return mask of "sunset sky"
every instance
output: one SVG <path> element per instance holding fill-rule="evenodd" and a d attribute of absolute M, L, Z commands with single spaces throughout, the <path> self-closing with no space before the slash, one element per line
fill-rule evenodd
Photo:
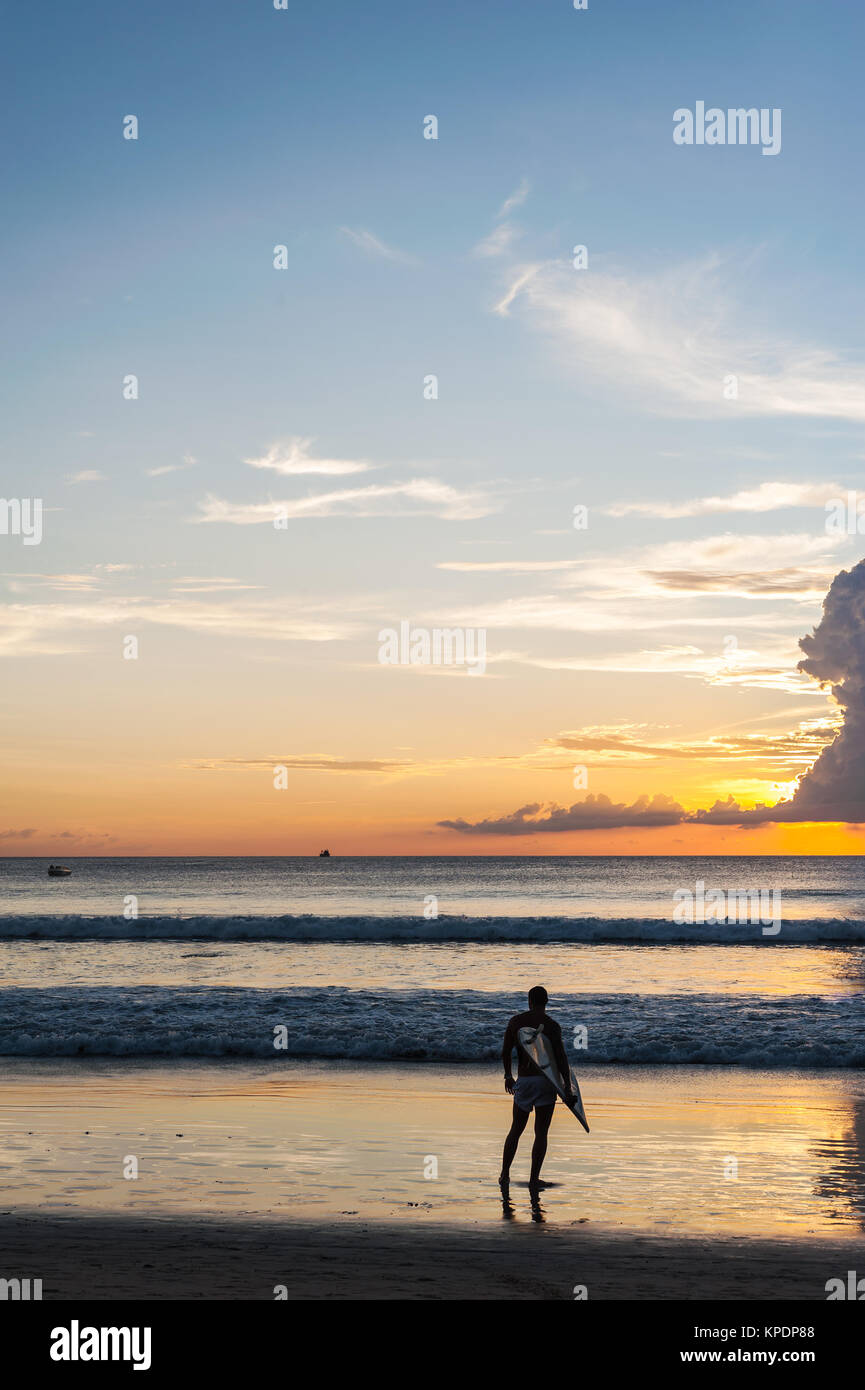
<path fill-rule="evenodd" d="M 303 5 L 156 3 L 126 12 L 99 0 L 82 7 L 16 7 L 6 33 L 16 63 L 5 77 L 1 497 L 43 499 L 42 543 L 0 533 L 0 699 L 3 767 L 0 854 L 366 854 L 862 852 L 858 824 L 688 819 L 731 797 L 738 809 L 783 800 L 841 726 L 841 709 L 798 664 L 834 576 L 863 558 L 865 537 L 827 530 L 827 505 L 861 487 L 865 412 L 861 62 L 864 22 L 852 5 L 595 2 L 579 13 L 568 0 Z M 673 112 L 696 104 L 782 110 L 782 151 L 673 144 Z M 379 632 L 401 624 L 486 631 L 487 670 L 380 664 Z M 138 140 L 122 138 L 127 115 L 139 117 Z M 138 377 L 139 399 L 123 399 L 128 375 Z"/>

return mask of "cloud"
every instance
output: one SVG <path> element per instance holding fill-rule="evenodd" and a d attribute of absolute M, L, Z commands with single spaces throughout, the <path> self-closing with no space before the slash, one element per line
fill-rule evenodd
<path fill-rule="evenodd" d="M 765 804 L 744 808 L 732 796 L 688 813 L 668 798 L 641 798 L 630 807 L 615 806 L 606 798 L 589 797 L 570 808 L 527 806 L 507 816 L 471 823 L 461 820 L 438 823 L 466 834 L 531 834 L 538 830 L 571 830 L 651 823 L 640 818 L 622 819 L 651 813 L 656 806 L 676 819 L 662 823 L 751 826 L 760 824 L 801 822 L 865 824 L 865 559 L 850 570 L 837 574 L 824 601 L 822 618 L 813 633 L 799 639 L 805 655 L 797 669 L 829 690 L 844 719 L 831 742 L 826 742 L 812 766 L 802 775 L 792 796 L 772 806 Z M 821 739 L 827 731 L 811 725 L 810 736 Z"/>
<path fill-rule="evenodd" d="M 77 473 L 67 475 L 65 480 L 68 485 L 73 485 L 107 480 L 106 475 L 98 470 L 82 470 Z"/>
<path fill-rule="evenodd" d="M 189 454 L 184 454 L 182 463 L 163 465 L 145 470 L 146 476 L 153 477 L 157 477 L 167 475 L 177 471 L 182 471 L 197 465 L 197 460 Z"/>
<path fill-rule="evenodd" d="M 815 822 L 865 823 L 865 559 L 849 571 L 841 571 L 833 581 L 824 602 L 822 618 L 812 634 L 804 636 L 799 643 L 806 656 L 798 663 L 799 669 L 829 690 L 844 718 L 834 740 L 825 747 L 811 768 L 803 775 L 792 797 L 772 807 L 761 806 L 743 811 L 730 800 L 695 814 L 695 818 L 710 823 Z"/>
<path fill-rule="evenodd" d="M 78 843 L 97 844 L 116 843 L 116 837 L 106 832 L 74 831 L 67 830 L 60 832 L 51 832 L 51 838 L 72 841 Z"/>
<path fill-rule="evenodd" d="M 741 491 L 727 496 L 712 496 L 693 499 L 680 503 L 658 500 L 646 502 L 615 503 L 601 509 L 605 514 L 617 517 L 637 514 L 673 519 L 720 513 L 750 512 L 759 513 L 788 508 L 805 507 L 824 507 L 826 503 L 845 494 L 837 483 L 800 483 L 764 482 L 755 488 Z"/>
<path fill-rule="evenodd" d="M 545 747 L 580 754 L 605 753 L 612 756 L 616 762 L 640 762 L 672 760 L 737 762 L 758 759 L 778 764 L 785 773 L 800 770 L 811 762 L 835 736 L 837 729 L 830 721 L 810 719 L 781 734 L 760 732 L 737 735 L 721 734 L 702 740 L 675 740 L 669 737 L 647 737 L 647 731 L 640 726 L 599 726 L 563 732 L 545 740 Z"/>
<path fill-rule="evenodd" d="M 244 584 L 231 578 L 183 576 L 170 586 L 173 593 L 219 593 L 261 590 L 263 585 Z"/>
<path fill-rule="evenodd" d="M 519 295 L 535 278 L 544 268 L 544 263 L 533 263 L 522 267 L 512 275 L 504 293 L 494 306 L 493 311 L 501 317 L 508 317 L 511 306 Z"/>
<path fill-rule="evenodd" d="M 636 632 L 662 629 L 693 628 L 722 629 L 725 634 L 753 627 L 763 629 L 787 625 L 790 620 L 762 612 L 755 614 L 681 614 L 678 596 L 660 595 L 658 603 L 647 608 L 645 598 L 656 592 L 657 586 L 644 585 L 641 591 L 626 596 L 634 599 L 631 603 L 619 602 L 619 595 L 603 596 L 589 594 L 587 590 L 579 595 L 557 594 L 526 595 L 446 610 L 439 609 L 428 615 L 438 625 L 516 630 L 608 633 L 614 631 Z M 665 611 L 661 605 L 664 601 L 671 606 Z"/>
<path fill-rule="evenodd" d="M 365 253 L 372 256 L 408 265 L 414 265 L 418 263 L 416 258 L 394 247 L 388 245 L 366 229 L 343 226 L 338 229 Z"/>
<path fill-rule="evenodd" d="M 284 600 L 232 603 L 171 599 L 133 598 L 97 599 L 84 606 L 71 603 L 41 604 L 0 604 L 0 656 L 61 655 L 91 650 L 95 634 L 103 646 L 107 639 L 101 631 L 122 627 L 127 634 L 148 623 L 227 638 L 260 639 L 266 641 L 332 642 L 356 635 L 356 625 L 342 617 L 334 617 L 334 604 L 319 605 L 298 601 L 294 606 Z"/>
<path fill-rule="evenodd" d="M 813 767 L 804 775 L 791 802 L 790 813 L 797 819 L 836 820 L 865 823 L 865 563 L 863 559 L 851 571 L 843 571 L 836 576 L 824 601 L 822 618 L 813 633 L 802 638 L 800 644 L 805 655 L 798 668 L 831 691 L 832 697 L 843 712 L 843 723 L 835 740 L 823 750 Z"/>
<path fill-rule="evenodd" d="M 840 533 L 825 534 L 739 535 L 730 534 L 680 541 L 620 553 L 614 567 L 583 559 L 559 559 L 438 562 L 437 568 L 464 573 L 561 574 L 560 588 L 578 587 L 583 596 L 637 598 L 668 591 L 680 593 L 724 593 L 749 598 L 784 596 L 814 599 L 822 597 L 836 569 L 808 567 L 804 562 L 810 559 L 826 559 L 848 539 Z"/>
<path fill-rule="evenodd" d="M 435 568 L 459 572 L 522 573 L 564 571 L 582 568 L 586 562 L 581 560 L 565 559 L 553 559 L 538 561 L 523 561 L 517 560 L 482 562 L 461 561 L 439 562 Z"/>
<path fill-rule="evenodd" d="M 547 670 L 582 672 L 592 671 L 629 674 L 676 675 L 702 680 L 709 685 L 776 690 L 819 698 L 820 691 L 805 682 L 792 664 L 792 653 L 780 644 L 767 651 L 738 646 L 727 652 L 708 651 L 692 645 L 676 646 L 582 657 L 534 657 L 516 651 L 488 656 L 488 665 L 501 661 Z"/>
<path fill-rule="evenodd" d="M 97 589 L 102 580 L 100 576 L 94 573 L 88 574 L 55 574 L 12 572 L 5 572 L 2 577 L 11 580 L 7 587 L 13 592 L 24 592 L 34 588 L 45 588 L 57 592 L 91 592 Z"/>
<path fill-rule="evenodd" d="M 614 566 L 603 557 L 441 561 L 437 568 L 484 578 L 513 575 L 527 579 L 537 575 L 544 581 L 541 592 L 502 595 L 483 586 L 481 598 L 421 615 L 451 626 L 531 633 L 536 642 L 542 633 L 628 634 L 631 639 L 644 633 L 663 633 L 667 640 L 647 649 L 630 642 L 624 651 L 596 651 L 585 642 L 573 656 L 521 650 L 510 640 L 490 656 L 491 663 L 523 665 L 550 670 L 675 673 L 717 684 L 820 693 L 796 667 L 796 638 L 803 620 L 796 607 L 821 600 L 837 567 L 836 550 L 850 543 L 846 536 L 826 533 L 724 534 L 640 547 L 618 553 Z M 717 600 L 745 600 L 733 610 Z"/>
<path fill-rule="evenodd" d="M 507 254 L 520 235 L 519 231 L 509 223 L 502 223 L 494 229 L 473 247 L 473 253 L 477 256 L 493 258 Z"/>
<path fill-rule="evenodd" d="M 196 762 L 193 766 L 203 770 L 231 770 L 255 768 L 264 768 L 271 772 L 277 767 L 281 766 L 294 770 L 305 771 L 379 773 L 402 772 L 412 768 L 412 763 L 394 760 L 348 759 L 324 754 L 318 755 L 295 754 L 291 755 L 275 755 L 271 758 L 258 758 L 252 759 L 236 758 L 214 759 Z"/>
<path fill-rule="evenodd" d="M 735 304 L 730 284 L 730 268 L 717 255 L 696 263 L 683 263 L 665 272 L 646 275 L 608 273 L 595 265 L 579 272 L 563 261 L 509 264 L 504 290 L 493 310 L 501 316 L 512 317 L 518 299 L 522 319 L 552 344 L 564 369 L 581 381 L 604 381 L 619 400 L 626 393 L 655 414 L 677 417 L 801 416 L 831 418 L 859 422 L 865 421 L 865 363 L 847 361 L 830 348 L 768 335 L 748 326 L 746 310 Z M 724 398 L 732 377 L 736 381 L 736 399 Z"/>
<path fill-rule="evenodd" d="M 194 519 L 199 522 L 244 525 L 273 523 L 279 516 L 291 520 L 345 516 L 365 518 L 405 516 L 432 516 L 446 520 L 470 520 L 489 515 L 499 508 L 482 489 L 461 490 L 435 479 L 416 479 L 404 483 L 382 484 L 317 494 L 303 498 L 254 504 L 232 503 L 209 494 L 199 505 L 202 514 Z"/>
<path fill-rule="evenodd" d="M 472 835 L 510 835 L 519 836 L 543 832 L 560 833 L 565 831 L 667 826 L 680 824 L 685 815 L 683 808 L 671 798 L 660 793 L 651 798 L 643 796 L 630 805 L 615 803 L 605 795 L 591 795 L 567 808 L 529 804 L 506 816 L 472 823 L 462 819 L 440 821 L 437 826 Z"/>
<path fill-rule="evenodd" d="M 511 213 L 521 206 L 527 199 L 530 189 L 527 180 L 523 179 L 517 189 L 505 199 L 496 216 L 497 226 L 473 248 L 473 255 L 490 258 L 503 257 L 512 251 L 514 244 L 523 233 L 508 220 Z"/>
<path fill-rule="evenodd" d="M 253 468 L 269 470 L 288 476 L 311 475 L 345 475 L 368 471 L 372 465 L 363 461 L 310 458 L 309 449 L 314 441 L 310 438 L 294 437 L 284 442 L 275 444 L 261 457 L 244 459 L 246 463 Z"/>
<path fill-rule="evenodd" d="M 38 831 L 34 828 L 24 828 L 22 829 L 9 829 L 0 831 L 0 841 L 5 841 L 21 839 L 31 839 Z"/>
<path fill-rule="evenodd" d="M 518 187 L 503 203 L 497 215 L 497 220 L 505 218 L 513 211 L 524 204 L 530 191 L 530 186 L 527 180 L 523 179 Z"/>
<path fill-rule="evenodd" d="M 810 600 L 821 596 L 831 578 L 831 571 L 789 567 L 760 573 L 753 570 L 737 572 L 726 571 L 706 572 L 683 570 L 661 571 L 646 571 L 647 576 L 658 587 L 681 593 L 699 594 L 706 593 L 721 593 L 748 598 L 774 598 L 780 596 L 790 596 Z"/>

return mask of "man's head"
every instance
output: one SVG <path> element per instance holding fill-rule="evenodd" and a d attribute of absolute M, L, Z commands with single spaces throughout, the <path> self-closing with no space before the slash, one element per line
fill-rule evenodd
<path fill-rule="evenodd" d="M 548 1001 L 548 995 L 546 989 L 542 986 L 536 986 L 528 991 L 528 1002 L 530 1010 L 544 1010 Z"/>

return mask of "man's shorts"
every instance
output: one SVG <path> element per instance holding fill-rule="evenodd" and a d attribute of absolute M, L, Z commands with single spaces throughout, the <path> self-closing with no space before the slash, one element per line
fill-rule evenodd
<path fill-rule="evenodd" d="M 515 1103 L 520 1109 L 529 1112 L 536 1106 L 544 1107 L 554 1105 L 557 1098 L 557 1091 L 549 1080 L 543 1076 L 522 1076 L 517 1079 L 513 1098 Z"/>

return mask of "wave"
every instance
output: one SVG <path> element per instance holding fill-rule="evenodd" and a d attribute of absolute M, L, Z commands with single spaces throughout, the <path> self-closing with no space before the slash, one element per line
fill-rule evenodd
<path fill-rule="evenodd" d="M 523 1007 L 520 995 L 424 990 L 355 991 L 339 987 L 280 991 L 242 988 L 167 987 L 3 989 L 0 1022 L 0 1055 L 55 1057 L 91 1056 L 201 1058 L 308 1058 L 496 1064 L 506 1019 Z M 855 997 L 768 996 L 721 998 L 711 995 L 594 995 L 559 996 L 554 1012 L 577 1070 L 594 1063 L 674 1065 L 726 1065 L 751 1068 L 841 1068 L 865 1066 L 860 1000 Z"/>
<path fill-rule="evenodd" d="M 537 942 L 541 943 L 592 942 L 644 942 L 708 944 L 770 944 L 774 942 L 865 942 L 865 920 L 812 918 L 781 922 L 779 930 L 747 922 L 684 924 L 665 919 L 544 916 L 496 917 L 444 916 L 428 920 L 420 916 L 324 915 L 295 915 L 225 916 L 143 916 L 133 920 L 110 916 L 54 915 L 9 915 L 0 917 L 0 939 L 103 940 L 389 942 Z"/>

